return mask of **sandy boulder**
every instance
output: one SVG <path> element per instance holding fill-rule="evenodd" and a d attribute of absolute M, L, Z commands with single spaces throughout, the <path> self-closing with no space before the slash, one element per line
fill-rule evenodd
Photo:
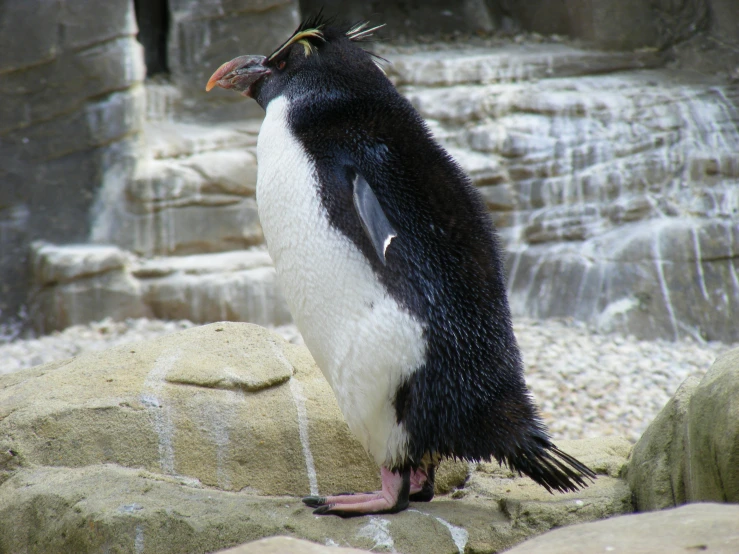
<path fill-rule="evenodd" d="M 687 502 L 739 502 L 739 349 L 735 349 L 719 357 L 703 378 L 690 377 L 685 381 L 635 446 L 626 473 L 630 485 L 634 493 L 637 510 L 645 511 L 677 506 Z"/>

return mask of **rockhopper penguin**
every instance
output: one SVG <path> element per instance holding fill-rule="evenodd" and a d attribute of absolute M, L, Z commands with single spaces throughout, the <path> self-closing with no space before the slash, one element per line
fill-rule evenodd
<path fill-rule="evenodd" d="M 376 31 L 365 23 L 343 27 L 318 16 L 304 20 L 295 33 L 269 56 L 241 56 L 221 66 L 210 79 L 205 90 L 220 86 L 254 99 L 267 111 L 257 143 L 258 170 L 257 201 L 262 228 L 282 291 L 305 342 L 333 390 L 348 425 L 381 467 L 382 490 L 375 493 L 304 498 L 316 513 L 346 516 L 401 511 L 413 500 L 431 500 L 435 467 L 443 456 L 475 461 L 495 459 L 552 491 L 575 491 L 595 475 L 591 470 L 553 445 L 525 384 L 521 357 L 512 329 L 500 251 L 493 227 L 480 196 L 458 165 L 432 137 L 420 115 L 386 78 L 376 59 L 358 44 Z"/>

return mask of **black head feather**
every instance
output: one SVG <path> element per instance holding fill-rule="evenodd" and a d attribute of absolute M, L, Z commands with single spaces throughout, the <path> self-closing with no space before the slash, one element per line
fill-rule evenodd
<path fill-rule="evenodd" d="M 371 26 L 367 21 L 352 24 L 339 22 L 334 17 L 325 17 L 321 11 L 302 21 L 293 34 L 268 56 L 264 64 L 270 74 L 252 86 L 251 95 L 265 108 L 273 98 L 282 95 L 293 97 L 315 91 L 333 91 L 337 93 L 358 86 L 377 87 L 376 81 L 371 86 L 368 80 L 377 80 L 384 72 L 379 62 L 386 60 L 365 50 L 358 44 L 368 41 L 382 25 Z"/>
<path fill-rule="evenodd" d="M 384 24 L 371 27 L 369 21 L 362 21 L 352 24 L 338 22 L 335 17 L 325 17 L 322 10 L 315 14 L 310 16 L 303 20 L 291 36 L 268 56 L 268 60 L 272 61 L 282 56 L 293 44 L 303 43 L 306 50 L 307 55 L 320 48 L 323 43 L 333 42 L 342 39 L 347 39 L 352 42 L 367 42 L 374 36 L 374 32 L 383 27 Z"/>

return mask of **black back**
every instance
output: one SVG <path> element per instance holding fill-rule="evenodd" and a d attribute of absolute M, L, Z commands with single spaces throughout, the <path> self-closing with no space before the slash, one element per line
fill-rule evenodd
<path fill-rule="evenodd" d="M 298 45 L 299 69 L 284 78 L 280 86 L 268 84 L 257 99 L 266 104 L 272 95 L 283 94 L 290 100 L 289 126 L 315 163 L 322 201 L 332 225 L 352 240 L 369 261 L 377 277 L 396 301 L 425 325 L 426 360 L 398 390 L 394 402 L 398 422 L 403 422 L 410 438 L 407 464 L 416 467 L 426 453 L 476 460 L 495 459 L 529 475 L 548 488 L 571 490 L 584 483 L 578 474 L 552 457 L 552 453 L 588 476 L 592 472 L 553 447 L 525 385 L 521 357 L 512 328 L 500 250 L 492 224 L 480 196 L 456 162 L 434 141 L 421 117 L 378 68 L 373 57 L 346 36 L 346 27 L 325 27 L 323 41 L 316 41 L 316 52 L 307 56 Z M 352 180 L 357 171 L 367 180 L 397 234 L 386 252 L 387 264 L 382 263 L 362 227 L 352 202 Z M 290 70 L 290 57 L 284 69 Z"/>

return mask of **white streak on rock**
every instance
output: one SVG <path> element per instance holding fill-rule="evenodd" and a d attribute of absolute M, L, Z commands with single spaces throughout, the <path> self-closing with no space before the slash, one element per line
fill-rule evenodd
<path fill-rule="evenodd" d="M 449 529 L 453 541 L 457 547 L 460 554 L 464 554 L 465 548 L 469 537 L 469 533 L 464 528 L 455 526 L 440 517 L 435 517 L 435 519 Z"/>
<path fill-rule="evenodd" d="M 360 529 L 357 534 L 358 537 L 365 537 L 375 542 L 373 548 L 383 548 L 388 549 L 392 552 L 397 552 L 394 547 L 394 541 L 389 531 L 390 520 L 378 517 L 370 517 L 369 522 Z"/>
<path fill-rule="evenodd" d="M 158 442 L 160 465 L 163 472 L 170 474 L 175 474 L 174 465 L 175 460 L 173 438 L 174 440 L 174 425 L 170 407 L 163 403 L 161 396 L 167 374 L 177 361 L 180 356 L 176 353 L 167 352 L 158 357 L 152 369 L 144 380 L 141 396 L 141 401 L 147 408 L 152 416 L 154 428 L 158 436 Z"/>
<path fill-rule="evenodd" d="M 665 262 L 661 254 L 660 241 L 660 233 L 656 232 L 654 242 L 655 264 L 660 286 L 673 330 L 674 334 L 673 340 L 679 340 L 680 338 L 677 321 L 671 301 L 669 289 L 666 282 L 663 265 Z"/>
<path fill-rule="evenodd" d="M 698 284 L 704 299 L 710 302 L 710 298 L 706 288 L 705 279 L 703 268 L 703 259 L 698 234 L 698 230 L 695 226 L 691 232 L 695 254 L 696 271 L 699 277 Z"/>
<path fill-rule="evenodd" d="M 319 491 L 317 481 L 317 476 L 310 446 L 308 428 L 308 420 L 302 386 L 294 377 L 289 380 L 290 390 L 295 404 L 297 413 L 299 434 L 305 460 L 311 495 L 318 495 Z"/>
<path fill-rule="evenodd" d="M 143 525 L 140 524 L 135 527 L 135 536 L 134 545 L 136 554 L 142 554 L 144 551 L 144 532 Z"/>
<path fill-rule="evenodd" d="M 408 512 L 415 512 L 435 519 L 449 530 L 452 539 L 460 554 L 464 554 L 465 548 L 469 538 L 469 533 L 464 528 L 456 526 L 443 519 L 421 511 L 416 509 L 409 509 Z"/>

